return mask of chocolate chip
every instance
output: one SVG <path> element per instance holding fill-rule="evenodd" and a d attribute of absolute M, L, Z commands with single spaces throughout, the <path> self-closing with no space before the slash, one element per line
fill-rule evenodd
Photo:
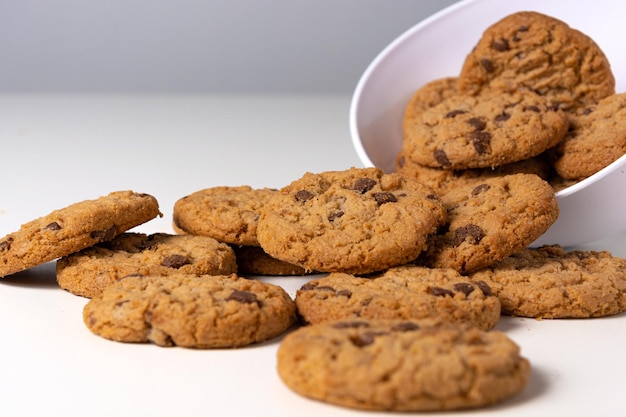
<path fill-rule="evenodd" d="M 402 322 L 395 325 L 390 329 L 393 331 L 403 332 L 410 331 L 414 331 L 420 329 L 420 326 L 415 323 L 411 322 Z"/>
<path fill-rule="evenodd" d="M 457 228 L 454 233 L 455 235 L 453 243 L 453 247 L 457 247 L 467 240 L 473 244 L 478 244 L 484 236 L 482 229 L 477 225 L 473 224 L 470 224 Z"/>
<path fill-rule="evenodd" d="M 481 131 L 477 131 L 470 134 L 470 141 L 474 147 L 474 148 L 479 155 L 487 154 L 491 152 L 490 144 L 491 140 L 491 135 L 489 132 Z"/>
<path fill-rule="evenodd" d="M 495 71 L 495 68 L 492 61 L 486 58 L 484 58 L 479 61 L 481 66 L 485 69 L 486 72 L 491 73 Z"/>
<path fill-rule="evenodd" d="M 61 229 L 62 228 L 59 223 L 56 222 L 56 221 L 48 224 L 44 229 L 48 230 L 52 230 L 56 231 Z"/>
<path fill-rule="evenodd" d="M 359 328 L 370 327 L 369 323 L 362 321 L 351 321 L 347 322 L 339 322 L 334 324 L 333 327 L 337 329 L 354 328 Z"/>
<path fill-rule="evenodd" d="M 447 167 L 451 166 L 451 163 L 446 154 L 443 150 L 438 149 L 434 151 L 433 156 L 436 161 L 443 167 Z"/>
<path fill-rule="evenodd" d="M 13 243 L 13 239 L 14 238 L 10 237 L 5 240 L 1 242 L 0 243 L 0 251 L 6 251 L 10 250 L 11 246 L 12 241 Z"/>
<path fill-rule="evenodd" d="M 366 178 L 360 178 L 356 180 L 354 185 L 352 189 L 359 192 L 363 194 L 372 189 L 377 183 L 376 181 L 370 178 L 364 177 Z"/>
<path fill-rule="evenodd" d="M 167 267 L 177 269 L 181 268 L 183 266 L 191 263 L 190 259 L 185 256 L 177 254 L 173 254 L 165 257 L 162 261 L 160 265 Z"/>
<path fill-rule="evenodd" d="M 481 280 L 475 282 L 476 286 L 482 291 L 485 296 L 491 296 L 494 294 L 493 293 L 489 285 L 485 282 Z"/>
<path fill-rule="evenodd" d="M 486 122 L 480 118 L 475 117 L 468 119 L 467 123 L 471 125 L 476 131 L 481 131 L 485 129 L 486 127 Z"/>
<path fill-rule="evenodd" d="M 494 40 L 491 45 L 493 49 L 499 52 L 501 52 L 506 51 L 510 49 L 509 43 L 507 39 L 501 38 L 503 39 L 498 40 Z"/>
<path fill-rule="evenodd" d="M 403 168 L 405 166 L 406 160 L 405 156 L 404 155 L 400 157 L 399 157 L 397 161 L 397 165 L 399 168 Z"/>
<path fill-rule="evenodd" d="M 226 301 L 235 301 L 244 304 L 250 304 L 257 303 L 260 307 L 261 303 L 259 299 L 258 301 L 256 294 L 246 291 L 238 290 L 234 290 L 226 299 Z"/>
<path fill-rule="evenodd" d="M 362 347 L 367 346 L 373 344 L 376 337 L 382 335 L 387 334 L 384 332 L 365 332 L 365 333 L 351 337 L 349 338 L 353 344 L 358 347 Z"/>
<path fill-rule="evenodd" d="M 586 108 L 582 111 L 582 115 L 587 115 L 591 114 L 594 110 L 593 108 Z"/>
<path fill-rule="evenodd" d="M 541 111 L 539 107 L 534 105 L 529 105 L 531 106 L 526 106 L 524 109 L 524 111 L 530 111 L 540 113 Z"/>
<path fill-rule="evenodd" d="M 518 35 L 518 33 L 522 32 L 526 32 L 528 31 L 528 27 L 524 25 L 522 26 L 520 26 L 515 33 L 512 39 L 515 41 L 520 41 L 521 39 Z"/>
<path fill-rule="evenodd" d="M 502 112 L 502 113 L 495 117 L 494 120 L 496 122 L 504 122 L 508 120 L 511 116 L 508 114 L 504 112 Z"/>
<path fill-rule="evenodd" d="M 467 111 L 458 109 L 459 110 L 453 110 L 449 112 L 445 115 L 445 118 L 453 118 L 461 114 L 467 113 Z"/>
<path fill-rule="evenodd" d="M 315 289 L 317 286 L 315 284 L 309 283 L 305 283 L 305 284 L 301 286 L 300 290 L 303 291 L 309 291 Z"/>
<path fill-rule="evenodd" d="M 336 211 L 338 212 L 334 212 L 329 215 L 328 220 L 332 222 L 333 221 L 338 218 L 342 217 L 345 213 L 342 211 Z"/>
<path fill-rule="evenodd" d="M 434 296 L 447 296 L 445 295 L 452 297 L 454 296 L 454 292 L 450 290 L 439 287 L 432 287 L 429 291 L 430 294 Z"/>
<path fill-rule="evenodd" d="M 474 291 L 474 286 L 468 283 L 457 283 L 455 284 L 454 285 L 454 290 L 458 292 L 461 292 L 468 296 Z"/>
<path fill-rule="evenodd" d="M 472 196 L 476 196 L 480 194 L 489 190 L 490 189 L 490 185 L 486 184 L 480 184 L 473 189 L 471 193 Z"/>
<path fill-rule="evenodd" d="M 337 292 L 336 293 L 337 296 L 344 296 L 348 298 L 350 298 L 352 296 L 352 292 L 351 291 L 346 289 L 347 290 L 341 290 Z"/>
<path fill-rule="evenodd" d="M 395 195 L 389 192 L 378 192 L 372 194 L 376 202 L 380 205 L 388 203 L 396 202 L 398 201 Z"/>
<path fill-rule="evenodd" d="M 311 199 L 315 196 L 313 193 L 306 190 L 299 190 L 295 195 L 295 200 L 303 202 Z"/>
<path fill-rule="evenodd" d="M 101 242 L 110 240 L 114 238 L 116 234 L 116 227 L 115 225 L 110 228 L 106 230 L 94 231 L 91 232 L 90 236 L 91 238 Z"/>

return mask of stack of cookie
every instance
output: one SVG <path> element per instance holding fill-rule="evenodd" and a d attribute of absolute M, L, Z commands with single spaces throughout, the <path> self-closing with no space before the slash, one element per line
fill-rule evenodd
<path fill-rule="evenodd" d="M 608 60 L 602 50 L 591 38 L 557 19 L 535 12 L 519 12 L 507 16 L 486 29 L 476 46 L 468 54 L 457 77 L 446 77 L 434 80 L 418 89 L 413 95 L 406 108 L 403 121 L 403 146 L 396 160 L 396 170 L 430 185 L 437 191 L 444 193 L 462 183 L 479 181 L 483 178 L 517 172 L 535 173 L 550 181 L 557 190 L 588 177 L 626 153 L 626 129 L 620 121 L 626 104 L 626 95 L 615 93 L 615 80 Z"/>

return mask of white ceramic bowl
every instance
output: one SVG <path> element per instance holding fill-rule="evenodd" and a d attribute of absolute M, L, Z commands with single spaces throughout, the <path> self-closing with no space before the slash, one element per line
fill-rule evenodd
<path fill-rule="evenodd" d="M 532 10 L 558 18 L 591 37 L 603 49 L 611 64 L 617 83 L 616 92 L 626 92 L 626 54 L 624 50 L 623 16 L 626 16 L 626 3 L 612 0 L 571 0 L 566 3 L 542 0 L 509 1 L 497 0 L 466 0 L 455 4 L 419 23 L 401 35 L 385 48 L 368 67 L 359 81 L 352 99 L 349 118 L 352 141 L 359 157 L 365 166 L 377 166 L 388 172 L 393 171 L 395 157 L 402 144 L 402 119 L 404 108 L 414 91 L 427 82 L 445 76 L 457 76 L 466 57 L 487 27 L 509 14 L 519 11 Z M 533 246 L 556 243 L 570 247 L 607 237 L 626 230 L 626 176 L 626 155 L 589 178 L 557 193 L 560 210 L 559 218 L 546 233 L 534 242 Z"/>

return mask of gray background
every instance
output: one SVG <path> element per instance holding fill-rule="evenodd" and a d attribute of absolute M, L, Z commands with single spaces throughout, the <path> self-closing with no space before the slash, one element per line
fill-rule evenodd
<path fill-rule="evenodd" d="M 276 93 L 299 93 L 350 94 L 367 65 L 388 43 L 418 22 L 457 0 L 137 0 L 89 1 L 85 0 L 0 0 L 0 93 L 37 92 Z"/>

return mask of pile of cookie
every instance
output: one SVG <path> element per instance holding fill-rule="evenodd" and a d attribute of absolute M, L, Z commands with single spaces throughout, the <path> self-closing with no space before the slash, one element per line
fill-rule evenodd
<path fill-rule="evenodd" d="M 407 140 L 396 174 L 373 168 L 358 168 L 305 174 L 280 189 L 225 186 L 203 189 L 182 197 L 173 205 L 173 233 L 141 234 L 130 229 L 162 215 L 155 197 L 126 190 L 70 205 L 23 225 L 19 230 L 0 239 L 0 278 L 55 259 L 58 286 L 88 300 L 83 311 L 84 324 L 95 334 L 110 340 L 204 349 L 241 347 L 282 336 L 277 354 L 277 372 L 287 386 L 303 396 L 355 409 L 407 411 L 445 410 L 481 407 L 500 402 L 520 392 L 528 382 L 531 366 L 516 343 L 503 332 L 494 330 L 502 314 L 536 318 L 586 318 L 612 315 L 626 311 L 626 261 L 605 251 L 566 251 L 557 244 L 534 249 L 527 247 L 553 224 L 559 213 L 554 187 L 537 170 L 538 155 L 577 139 L 578 126 L 574 120 L 601 113 L 602 100 L 611 100 L 612 76 L 587 38 L 559 24 L 550 25 L 551 40 L 566 35 L 576 50 L 595 56 L 576 71 L 589 76 L 587 88 L 547 91 L 539 95 L 517 85 L 514 92 L 501 89 L 514 83 L 497 54 L 510 52 L 512 60 L 536 55 L 515 46 L 544 33 L 547 17 L 525 12 L 505 19 L 488 30 L 464 67 L 462 78 L 441 82 L 454 88 L 422 89 L 407 110 L 414 130 L 434 131 L 437 138 L 445 131 L 470 129 L 465 150 L 456 150 L 451 142 Z M 291 298 L 281 286 L 254 279 L 259 275 L 289 276 L 314 274 Z M 436 172 L 437 183 L 409 173 L 408 169 Z M 503 145 L 494 125 L 506 132 Z M 510 159 L 512 143 L 521 159 Z M 515 165 L 533 167 L 529 170 L 510 169 Z M 551 44 L 531 42 L 545 49 Z"/>
<path fill-rule="evenodd" d="M 396 158 L 396 170 L 430 185 L 438 192 L 445 192 L 461 181 L 476 182 L 485 177 L 519 172 L 534 173 L 549 181 L 557 189 L 562 189 L 595 173 L 626 153 L 626 127 L 621 121 L 626 113 L 626 94 L 615 92 L 615 80 L 608 60 L 601 48 L 587 35 L 550 16 L 529 11 L 511 14 L 488 27 L 476 45 L 468 54 L 457 76 L 435 79 L 416 90 L 406 107 L 403 119 L 403 145 Z"/>

